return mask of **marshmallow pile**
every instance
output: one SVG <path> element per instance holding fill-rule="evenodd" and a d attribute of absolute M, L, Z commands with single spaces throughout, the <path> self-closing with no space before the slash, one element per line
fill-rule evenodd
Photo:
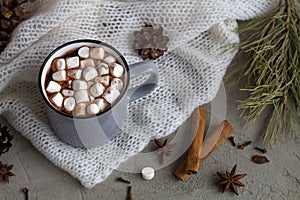
<path fill-rule="evenodd" d="M 58 109 L 68 114 L 72 114 L 75 116 L 88 116 L 97 114 L 104 111 L 112 105 L 118 98 L 122 92 L 124 84 L 124 76 L 125 70 L 123 66 L 119 64 L 114 56 L 108 53 L 101 47 L 90 47 L 84 46 L 76 49 L 72 55 L 54 59 L 51 65 L 51 69 L 49 75 L 49 81 L 46 86 L 47 95 L 51 103 Z"/>

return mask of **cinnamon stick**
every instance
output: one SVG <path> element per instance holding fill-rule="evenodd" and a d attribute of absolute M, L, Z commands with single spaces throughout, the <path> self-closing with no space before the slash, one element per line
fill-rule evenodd
<path fill-rule="evenodd" d="M 187 161 L 186 160 L 180 165 L 179 166 L 174 172 L 173 175 L 182 181 L 184 181 L 189 175 L 186 171 L 186 165 Z"/>
<path fill-rule="evenodd" d="M 200 155 L 202 148 L 203 141 L 204 137 L 205 126 L 206 118 L 206 109 L 204 108 L 198 108 L 197 112 L 195 112 L 193 118 L 192 122 L 193 128 L 192 130 L 196 132 L 196 134 L 190 147 L 188 151 L 187 157 L 186 166 L 185 170 L 187 174 L 195 174 L 198 172 L 200 163 L 199 155 Z"/>
<path fill-rule="evenodd" d="M 210 135 L 210 137 L 203 142 L 202 151 L 201 150 L 199 165 L 226 139 L 231 133 L 233 130 L 233 128 L 231 124 L 226 119 L 225 121 L 221 123 L 217 129 Z M 186 160 L 175 170 L 173 174 L 182 181 L 186 179 L 189 175 L 190 174 L 186 173 L 186 169 L 185 168 L 187 160 Z"/>

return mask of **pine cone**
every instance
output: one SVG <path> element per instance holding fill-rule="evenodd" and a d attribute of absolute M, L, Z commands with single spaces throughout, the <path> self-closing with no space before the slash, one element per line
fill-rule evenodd
<path fill-rule="evenodd" d="M 9 165 L 3 164 L 0 160 L 0 183 L 3 179 L 5 182 L 9 182 L 9 176 L 15 176 L 15 174 L 10 171 L 13 167 L 13 165 Z"/>
<path fill-rule="evenodd" d="M 9 42 L 10 36 L 12 32 L 19 23 L 26 19 L 31 10 L 25 7 L 25 3 L 32 2 L 32 0 L 0 0 L 0 53 L 2 52 Z"/>
<path fill-rule="evenodd" d="M 8 130 L 7 126 L 1 126 L 0 124 L 0 156 L 8 151 L 11 146 L 12 148 L 12 144 L 11 142 L 13 138 L 13 137 L 9 132 L 9 128 Z"/>
<path fill-rule="evenodd" d="M 134 33 L 135 41 L 134 39 L 133 49 L 138 50 L 138 54 L 145 60 L 147 59 L 151 59 L 155 60 L 156 59 L 164 54 L 164 51 L 167 51 L 167 47 L 166 44 L 168 43 L 169 39 L 168 37 L 163 35 L 163 28 L 161 27 L 157 28 L 153 28 L 153 26 L 151 25 L 146 24 L 140 31 L 135 31 Z"/>

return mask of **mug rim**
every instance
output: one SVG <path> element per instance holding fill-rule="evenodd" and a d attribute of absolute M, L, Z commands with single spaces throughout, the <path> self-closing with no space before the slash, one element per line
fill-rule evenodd
<path fill-rule="evenodd" d="M 59 114 L 63 115 L 66 117 L 76 119 L 89 119 L 98 117 L 110 111 L 119 103 L 126 93 L 126 92 L 128 88 L 130 77 L 129 67 L 127 62 L 123 55 L 114 47 L 106 43 L 99 40 L 89 39 L 80 39 L 78 40 L 73 40 L 65 43 L 59 46 L 49 53 L 47 57 L 45 59 L 42 64 L 39 72 L 38 83 L 41 95 L 42 95 L 43 99 L 50 108 Z M 112 104 L 108 109 L 95 115 L 89 116 L 78 117 L 76 116 L 70 115 L 55 108 L 46 97 L 43 90 L 42 84 L 42 77 L 45 67 L 47 63 L 57 51 L 65 47 L 76 43 L 93 43 L 99 45 L 105 46 L 109 48 L 115 52 L 121 59 L 124 65 L 127 74 L 127 78 L 126 83 L 124 86 L 124 91 L 121 96 L 118 97 L 117 101 Z M 46 88 L 45 85 L 44 88 Z"/>

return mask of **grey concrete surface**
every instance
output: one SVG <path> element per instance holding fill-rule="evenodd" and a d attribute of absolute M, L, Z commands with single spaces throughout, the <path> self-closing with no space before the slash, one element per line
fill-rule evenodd
<path fill-rule="evenodd" d="M 132 182 L 132 191 L 134 200 L 168 199 L 177 200 L 185 199 L 189 200 L 208 199 L 272 199 L 285 199 L 292 200 L 300 199 L 300 155 L 299 138 L 293 140 L 289 135 L 286 139 L 284 143 L 279 142 L 274 149 L 267 147 L 268 151 L 266 155 L 271 162 L 262 165 L 254 164 L 251 160 L 251 156 L 257 153 L 253 146 L 262 146 L 261 141 L 261 134 L 265 125 L 265 119 L 267 114 L 251 127 L 245 128 L 243 122 L 240 117 L 240 111 L 237 110 L 237 99 L 242 98 L 245 94 L 241 93 L 236 87 L 231 88 L 227 88 L 227 119 L 233 124 L 234 130 L 233 135 L 238 144 L 251 139 L 254 143 L 242 150 L 240 150 L 232 146 L 229 141 L 226 141 L 201 165 L 199 173 L 188 178 L 186 181 L 182 182 L 173 177 L 172 173 L 176 167 L 182 162 L 183 157 L 179 158 L 176 162 L 156 172 L 154 179 L 150 181 L 143 180 L 140 174 L 136 174 L 126 173 L 115 170 L 107 180 L 90 189 L 83 188 L 78 181 L 62 170 L 55 166 L 40 153 L 25 139 L 18 133 L 12 129 L 11 131 L 15 136 L 11 150 L 0 157 L 1 162 L 15 165 L 12 171 L 17 175 L 10 178 L 10 183 L 0 183 L 0 200 L 21 200 L 25 199 L 24 194 L 20 191 L 24 187 L 28 187 L 30 191 L 29 196 L 29 200 L 97 200 L 102 199 L 119 200 L 126 199 L 127 184 L 116 182 L 115 178 L 120 176 Z M 237 173 L 245 173 L 249 174 L 241 181 L 247 186 L 239 189 L 240 196 L 237 196 L 230 192 L 222 194 L 220 189 L 213 184 L 219 180 L 215 171 L 221 171 L 230 170 L 236 162 L 238 164 Z M 9 123 L 4 119 L 0 117 L 0 123 L 4 125 Z M 298 123 L 296 126 L 296 134 L 299 136 L 300 128 Z"/>

